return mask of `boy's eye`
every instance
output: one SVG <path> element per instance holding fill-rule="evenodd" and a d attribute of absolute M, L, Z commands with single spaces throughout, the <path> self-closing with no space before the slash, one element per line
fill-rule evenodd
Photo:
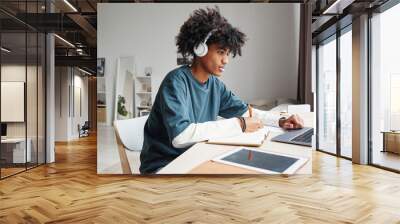
<path fill-rule="evenodd" d="M 217 53 L 221 55 L 225 55 L 230 56 L 230 52 L 228 51 L 222 50 L 218 50 Z"/>

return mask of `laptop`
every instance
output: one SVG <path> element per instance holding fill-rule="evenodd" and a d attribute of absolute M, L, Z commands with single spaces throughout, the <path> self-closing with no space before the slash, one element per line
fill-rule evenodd
<path fill-rule="evenodd" d="M 291 130 L 286 132 L 271 139 L 271 141 L 273 141 L 287 143 L 300 145 L 312 147 L 312 137 L 314 133 L 314 128 L 304 127 L 304 128 L 296 130 Z"/>

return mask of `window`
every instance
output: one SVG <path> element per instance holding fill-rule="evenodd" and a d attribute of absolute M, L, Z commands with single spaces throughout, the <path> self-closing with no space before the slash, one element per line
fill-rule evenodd
<path fill-rule="evenodd" d="M 336 153 L 336 90 L 336 39 L 334 35 L 332 38 L 318 47 L 318 55 L 317 59 L 318 67 L 318 110 L 318 124 L 317 122 L 318 130 L 318 149 L 324 151 L 332 153 Z"/>
<path fill-rule="evenodd" d="M 350 24 L 318 45 L 317 56 L 317 69 L 318 73 L 317 86 L 317 110 L 318 116 L 317 121 L 317 148 L 318 150 L 334 154 L 346 158 L 351 159 L 352 155 L 352 26 Z"/>
<path fill-rule="evenodd" d="M 344 32 L 340 37 L 340 123 L 340 151 L 342 156 L 350 158 L 352 157 L 352 36 L 351 27 L 350 25 L 348 32 Z"/>
<path fill-rule="evenodd" d="M 400 32 L 398 28 L 398 23 L 400 20 L 400 4 L 399 4 L 379 14 L 374 14 L 371 20 L 371 82 L 370 115 L 371 125 L 370 129 L 372 145 L 372 149 L 371 160 L 373 164 L 386 167 L 391 169 L 400 170 L 400 149 L 396 154 L 396 151 L 384 151 L 383 137 L 383 132 L 387 132 L 393 130 L 400 130 L 400 65 L 399 61 L 400 43 Z"/>
<path fill-rule="evenodd" d="M 6 100 L 1 100 L 0 111 L 3 117 L 1 117 L 2 135 L 2 141 L 0 145 L 0 178 L 4 178 L 11 175 L 18 173 L 45 163 L 45 70 L 45 61 L 46 57 L 45 46 L 46 43 L 45 34 L 29 26 L 7 14 L 0 12 L 1 27 L 0 32 L 0 44 L 1 48 L 0 67 L 0 82 L 1 98 Z M 23 2 L 18 3 L 20 17 L 25 13 L 39 13 L 44 11 L 40 6 L 44 5 L 45 1 Z M 11 2 L 1 2 L 0 6 L 11 4 Z M 14 96 L 15 101 L 9 99 Z"/>

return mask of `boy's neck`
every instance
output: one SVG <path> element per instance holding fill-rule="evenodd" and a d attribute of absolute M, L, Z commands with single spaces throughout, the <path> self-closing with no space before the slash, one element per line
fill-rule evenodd
<path fill-rule="evenodd" d="M 200 81 L 199 82 L 204 84 L 208 80 L 209 76 L 209 73 L 206 71 L 204 69 L 201 65 L 196 59 L 192 64 L 191 67 L 192 74 L 196 80 Z"/>

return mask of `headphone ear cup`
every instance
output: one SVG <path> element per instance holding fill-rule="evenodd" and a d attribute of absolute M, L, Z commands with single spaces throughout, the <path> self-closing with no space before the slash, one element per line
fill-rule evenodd
<path fill-rule="evenodd" d="M 201 43 L 196 47 L 194 48 L 194 52 L 196 56 L 201 57 L 205 56 L 206 55 L 208 51 L 208 47 L 207 44 L 203 43 Z"/>
<path fill-rule="evenodd" d="M 208 48 L 207 44 L 203 43 L 204 48 L 204 52 L 202 56 L 201 57 L 205 56 L 208 52 Z"/>

